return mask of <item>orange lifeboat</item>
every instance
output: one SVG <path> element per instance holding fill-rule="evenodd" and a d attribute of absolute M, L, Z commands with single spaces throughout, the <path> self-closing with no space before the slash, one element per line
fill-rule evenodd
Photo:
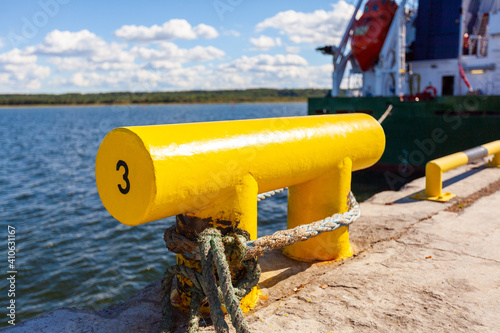
<path fill-rule="evenodd" d="M 351 38 L 351 45 L 352 53 L 362 70 L 366 71 L 374 65 L 382 48 L 398 6 L 393 0 L 369 0 L 366 5 L 362 16 L 354 23 L 354 31 Z"/>

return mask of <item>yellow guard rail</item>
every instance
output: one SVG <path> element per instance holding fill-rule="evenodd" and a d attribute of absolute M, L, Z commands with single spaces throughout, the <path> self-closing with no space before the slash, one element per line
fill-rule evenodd
<path fill-rule="evenodd" d="M 207 227 L 215 227 L 222 230 L 238 227 L 249 232 L 252 240 L 257 238 L 257 194 L 284 187 L 289 187 L 288 206 L 288 228 L 321 220 L 336 213 L 347 212 L 347 198 L 350 188 L 352 171 L 369 167 L 377 162 L 385 149 L 385 136 L 382 128 L 373 117 L 363 114 L 345 114 L 198 123 L 116 128 L 108 133 L 101 144 L 96 159 L 96 183 L 101 200 L 111 215 L 124 224 L 132 226 L 176 215 L 176 231 L 189 238 L 194 238 Z M 343 227 L 288 247 L 284 251 L 289 257 L 308 261 L 341 259 L 352 255 L 347 228 Z M 199 263 L 178 255 L 177 263 L 199 268 Z M 175 303 L 181 306 L 189 305 L 189 297 L 182 290 Z M 190 282 L 180 278 L 180 283 L 187 291 Z"/>
<path fill-rule="evenodd" d="M 442 173 L 467 164 L 477 159 L 486 157 L 490 155 L 494 155 L 492 161 L 488 164 L 491 166 L 500 167 L 500 139 L 477 147 L 453 154 L 440 158 L 431 161 L 426 164 L 426 186 L 425 190 L 414 195 L 410 198 L 417 199 L 445 202 L 455 197 L 456 195 L 449 192 L 442 193 Z"/>

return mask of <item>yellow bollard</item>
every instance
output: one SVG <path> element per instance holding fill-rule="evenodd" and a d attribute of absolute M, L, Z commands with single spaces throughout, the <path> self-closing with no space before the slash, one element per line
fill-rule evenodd
<path fill-rule="evenodd" d="M 442 194 L 442 173 L 450 170 L 460 165 L 464 165 L 468 163 L 468 156 L 463 152 L 459 152 L 454 154 L 453 154 L 428 162 L 426 166 L 426 188 L 424 192 L 425 197 L 429 200 L 436 201 L 441 201 L 443 202 L 448 201 L 457 195 L 447 192 Z"/>
<path fill-rule="evenodd" d="M 99 194 L 104 205 L 111 215 L 121 222 L 132 226 L 180 214 L 216 210 L 216 202 L 223 202 L 234 194 L 235 189 L 249 174 L 255 179 L 260 193 L 284 187 L 307 183 L 338 167 L 346 157 L 351 158 L 353 171 L 369 167 L 379 159 L 385 147 L 385 138 L 382 127 L 370 116 L 363 114 L 344 114 L 340 115 L 328 115 L 183 124 L 129 127 L 113 129 L 104 139 L 96 156 L 96 181 Z M 256 236 L 254 228 L 252 237 Z"/>
<path fill-rule="evenodd" d="M 500 167 L 500 139 L 480 146 L 439 158 L 431 161 L 426 164 L 426 187 L 424 191 L 417 193 L 410 197 L 413 199 L 446 202 L 457 196 L 449 192 L 442 193 L 442 173 L 467 164 L 478 159 L 493 155 L 492 161 L 488 163 L 488 166 L 496 167 Z"/>
<path fill-rule="evenodd" d="M 383 129 L 374 118 L 364 114 L 345 114 L 201 123 L 118 128 L 107 134 L 100 147 L 96 159 L 96 183 L 102 202 L 111 215 L 124 224 L 134 226 L 178 214 L 176 230 L 192 239 L 205 227 L 214 226 L 223 231 L 237 227 L 249 231 L 252 240 L 257 237 L 257 194 L 284 187 L 289 187 L 289 227 L 322 219 L 337 212 L 345 212 L 347 208 L 346 198 L 350 189 L 351 171 L 363 169 L 376 163 L 384 151 L 385 139 Z M 292 257 L 303 260 L 329 260 L 349 257 L 352 252 L 346 227 L 288 248 L 284 252 Z M 254 290 L 243 306 L 251 307 L 259 293 Z M 177 300 L 179 304 L 189 303 L 189 295 L 180 292 Z M 196 267 L 197 263 L 178 255 L 178 262 Z M 181 286 L 191 283 L 181 279 Z"/>

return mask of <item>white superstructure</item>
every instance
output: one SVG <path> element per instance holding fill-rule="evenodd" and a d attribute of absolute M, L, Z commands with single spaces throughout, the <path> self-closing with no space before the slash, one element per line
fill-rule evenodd
<path fill-rule="evenodd" d="M 423 50 L 414 50 L 422 45 L 422 34 L 420 34 L 420 44 L 416 45 L 415 22 L 418 14 L 405 7 L 406 0 L 402 0 L 391 25 L 377 63 L 369 71 L 362 72 L 348 51 L 343 51 L 353 28 L 350 24 L 340 48 L 333 48 L 338 54 L 334 55 L 334 78 L 332 96 L 339 95 L 341 82 L 357 82 L 358 87 L 347 93 L 351 96 L 392 96 L 415 95 L 421 92 L 430 85 L 438 95 L 464 95 L 471 93 L 489 95 L 500 95 L 500 0 L 462 0 L 460 12 L 454 13 L 457 18 L 450 22 L 449 16 L 447 23 L 454 32 L 452 44 L 457 48 L 453 57 L 444 56 L 440 59 L 439 54 L 431 54 L 422 60 L 415 60 L 411 57 Z M 447 51 L 440 41 L 447 35 L 443 33 L 428 42 Z M 349 73 L 344 73 L 348 60 L 353 64 Z M 436 6 L 436 1 L 426 1 L 427 6 Z M 436 18 L 429 18 L 433 24 L 437 26 Z M 450 2 L 444 4 L 450 7 Z M 461 74 L 460 63 L 463 69 Z M 456 1 L 458 7 L 461 3 Z M 429 36 L 434 36 L 430 31 Z M 466 81 L 470 83 L 469 88 Z"/>

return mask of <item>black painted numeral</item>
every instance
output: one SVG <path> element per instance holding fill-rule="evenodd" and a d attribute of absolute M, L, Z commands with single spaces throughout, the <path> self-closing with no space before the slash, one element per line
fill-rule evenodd
<path fill-rule="evenodd" d="M 119 160 L 117 163 L 116 168 L 117 172 L 122 166 L 124 169 L 123 179 L 126 183 L 126 187 L 124 189 L 121 184 L 118 184 L 118 188 L 121 193 L 125 195 L 126 194 L 130 191 L 130 182 L 128 178 L 128 175 L 129 171 L 128 166 L 123 160 Z"/>

